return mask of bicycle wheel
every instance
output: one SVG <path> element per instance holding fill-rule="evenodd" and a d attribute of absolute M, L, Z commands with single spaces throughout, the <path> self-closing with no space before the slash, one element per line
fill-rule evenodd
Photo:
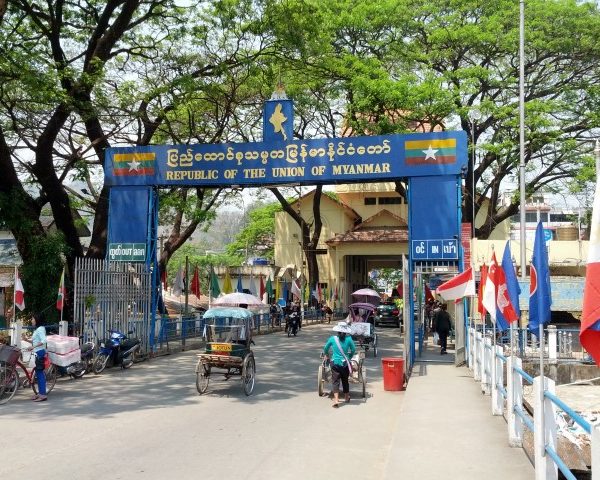
<path fill-rule="evenodd" d="M 12 367 L 0 368 L 0 405 L 4 404 L 11 400 L 14 396 L 18 388 L 19 384 L 19 380 L 18 373 L 15 367 L 13 365 Z"/>
<path fill-rule="evenodd" d="M 247 396 L 251 395 L 254 389 L 255 383 L 255 363 L 253 355 L 249 353 L 244 360 L 244 363 L 242 369 L 242 383 L 244 392 Z"/>
<path fill-rule="evenodd" d="M 96 374 L 100 374 L 106 367 L 109 357 L 108 355 L 101 353 L 100 352 L 94 360 L 93 367 L 93 372 Z"/>
<path fill-rule="evenodd" d="M 196 384 L 199 394 L 202 394 L 206 392 L 208 387 L 210 375 L 210 368 L 204 364 L 200 363 L 196 369 Z"/>
<path fill-rule="evenodd" d="M 51 364 L 45 371 L 46 381 L 46 393 L 50 393 L 54 387 L 56 383 L 58 375 L 58 370 L 55 365 Z M 37 375 L 37 371 L 35 369 L 32 374 L 31 388 L 37 396 L 39 390 L 38 387 Z"/>

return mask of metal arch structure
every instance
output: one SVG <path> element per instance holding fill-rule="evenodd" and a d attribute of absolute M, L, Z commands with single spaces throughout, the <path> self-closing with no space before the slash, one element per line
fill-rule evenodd
<path fill-rule="evenodd" d="M 298 140 L 293 139 L 293 102 L 285 98 L 276 98 L 265 103 L 263 118 L 263 141 L 246 143 L 140 146 L 109 148 L 105 155 L 105 185 L 110 187 L 109 226 L 107 260 L 143 263 L 152 275 L 152 295 L 151 310 L 148 314 L 153 327 L 160 288 L 157 257 L 158 199 L 157 190 L 162 187 L 199 187 L 317 185 L 348 183 L 385 182 L 408 179 L 409 229 L 409 281 L 412 290 L 415 266 L 428 261 L 443 261 L 460 269 L 462 261 L 460 237 L 460 212 L 462 200 L 461 179 L 468 160 L 466 131 L 456 131 Z M 415 356 L 413 340 L 412 347 L 405 352 L 407 365 L 412 366 Z M 149 341 L 149 348 L 154 349 L 153 333 Z M 410 295 L 410 307 L 413 312 L 413 295 Z"/>

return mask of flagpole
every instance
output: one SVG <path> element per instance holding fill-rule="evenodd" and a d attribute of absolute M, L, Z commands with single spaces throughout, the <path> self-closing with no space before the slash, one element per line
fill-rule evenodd
<path fill-rule="evenodd" d="M 540 419 L 540 429 L 542 438 L 545 438 L 544 398 L 545 383 L 544 370 L 544 334 L 543 330 L 544 326 L 544 323 L 540 321 L 539 324 L 539 337 L 540 359 L 540 406 L 541 412 L 538 418 Z M 542 457 L 546 456 L 546 452 L 544 446 L 542 448 Z"/>

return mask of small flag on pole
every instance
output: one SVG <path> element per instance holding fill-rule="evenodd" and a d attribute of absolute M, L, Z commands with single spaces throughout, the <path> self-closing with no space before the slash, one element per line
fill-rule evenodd
<path fill-rule="evenodd" d="M 15 268 L 15 288 L 14 303 L 17 308 L 22 311 L 25 309 L 24 293 L 24 288 L 21 281 L 18 270 L 19 269 Z"/>
<path fill-rule="evenodd" d="M 528 329 L 537 334 L 540 324 L 544 324 L 550 322 L 551 312 L 551 296 L 550 277 L 548 257 L 543 230 L 542 222 L 539 222 L 536 229 L 534 248 L 530 272 L 529 322 Z"/>
<path fill-rule="evenodd" d="M 194 270 L 194 272 L 191 284 L 191 293 L 197 297 L 198 298 L 200 298 L 201 294 L 201 290 L 200 283 L 198 267 L 196 266 Z"/>
<path fill-rule="evenodd" d="M 301 291 L 295 279 L 292 282 L 291 289 L 291 293 L 301 299 Z"/>
<path fill-rule="evenodd" d="M 475 285 L 471 266 L 468 269 L 442 284 L 437 288 L 437 292 L 444 300 L 454 300 L 462 298 L 466 296 L 475 296 Z"/>
<path fill-rule="evenodd" d="M 63 270 L 61 276 L 58 292 L 56 304 L 56 308 L 62 312 L 64 305 L 66 296 L 65 279 L 64 280 L 65 274 L 65 269 L 63 266 Z"/>
<path fill-rule="evenodd" d="M 591 233 L 590 237 L 583 300 L 583 308 L 581 320 L 580 339 L 582 345 L 592 357 L 598 366 L 600 366 L 600 144 L 597 140 L 594 152 L 596 156 L 596 171 L 597 179 L 590 227 Z"/>

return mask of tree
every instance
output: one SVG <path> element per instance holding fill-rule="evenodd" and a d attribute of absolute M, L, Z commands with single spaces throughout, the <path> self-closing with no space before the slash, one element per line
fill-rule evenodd
<path fill-rule="evenodd" d="M 497 2 L 413 0 L 392 0 L 373 3 L 345 0 L 309 4 L 299 0 L 286 2 L 270 9 L 268 18 L 273 31 L 288 43 L 289 57 L 304 65 L 312 85 L 329 81 L 328 102 L 339 106 L 338 131 L 348 130 L 355 134 L 383 134 L 435 129 L 460 128 L 472 134 L 471 152 L 475 149 L 479 161 L 475 169 L 470 161 L 466 173 L 465 192 L 462 216 L 466 222 L 472 219 L 472 201 L 477 214 L 487 196 L 489 200 L 485 223 L 477 229 L 477 237 L 486 238 L 497 224 L 519 211 L 519 197 L 515 194 L 506 205 L 499 202 L 501 192 L 514 185 L 519 172 L 518 125 L 518 2 L 503 0 Z M 526 137 L 525 154 L 527 191 L 529 195 L 576 175 L 587 147 L 581 140 L 589 139 L 599 127 L 600 81 L 600 45 L 597 38 L 600 25 L 598 7 L 589 2 L 578 4 L 565 0 L 531 0 L 526 3 Z M 477 108 L 481 119 L 473 122 L 468 114 Z M 403 194 L 403 186 L 399 183 L 397 191 Z M 471 190 L 474 181 L 477 195 Z M 283 28 L 281 18 L 288 20 Z"/>
<path fill-rule="evenodd" d="M 274 247 L 275 239 L 274 235 L 275 227 L 275 213 L 282 210 L 281 204 L 277 203 L 270 203 L 263 205 L 259 204 L 252 204 L 249 208 L 247 224 L 240 231 L 233 242 L 228 245 L 226 250 L 229 255 L 236 255 L 241 256 L 247 260 L 251 256 L 258 256 L 274 260 Z"/>
<path fill-rule="evenodd" d="M 72 213 L 73 199 L 94 211 L 92 238 L 86 255 L 103 258 L 106 246 L 108 207 L 108 187 L 101 185 L 105 149 L 115 145 L 146 145 L 156 142 L 183 143 L 194 141 L 208 143 L 240 138 L 238 105 L 257 101 L 256 89 L 248 79 L 254 80 L 261 56 L 269 54 L 271 43 L 260 40 L 260 29 L 251 26 L 258 19 L 247 1 L 179 6 L 173 0 L 111 0 L 101 3 L 90 1 L 71 3 L 62 1 L 40 4 L 24 0 L 14 0 L 4 15 L 5 2 L 0 2 L 0 79 L 0 205 L 0 217 L 10 228 L 16 239 L 19 251 L 26 264 L 34 261 L 33 252 L 45 234 L 39 219 L 41 208 L 48 202 L 65 245 L 64 252 L 71 276 L 75 257 L 84 255 Z M 172 233 L 168 242 L 167 256 L 184 241 L 190 230 L 209 217 L 207 213 L 216 203 L 216 192 L 195 191 L 196 212 L 182 206 L 181 221 L 188 220 L 187 225 Z M 86 191 L 73 189 L 69 183 L 75 180 L 86 182 Z M 49 285 L 58 281 L 59 271 L 47 272 Z"/>

